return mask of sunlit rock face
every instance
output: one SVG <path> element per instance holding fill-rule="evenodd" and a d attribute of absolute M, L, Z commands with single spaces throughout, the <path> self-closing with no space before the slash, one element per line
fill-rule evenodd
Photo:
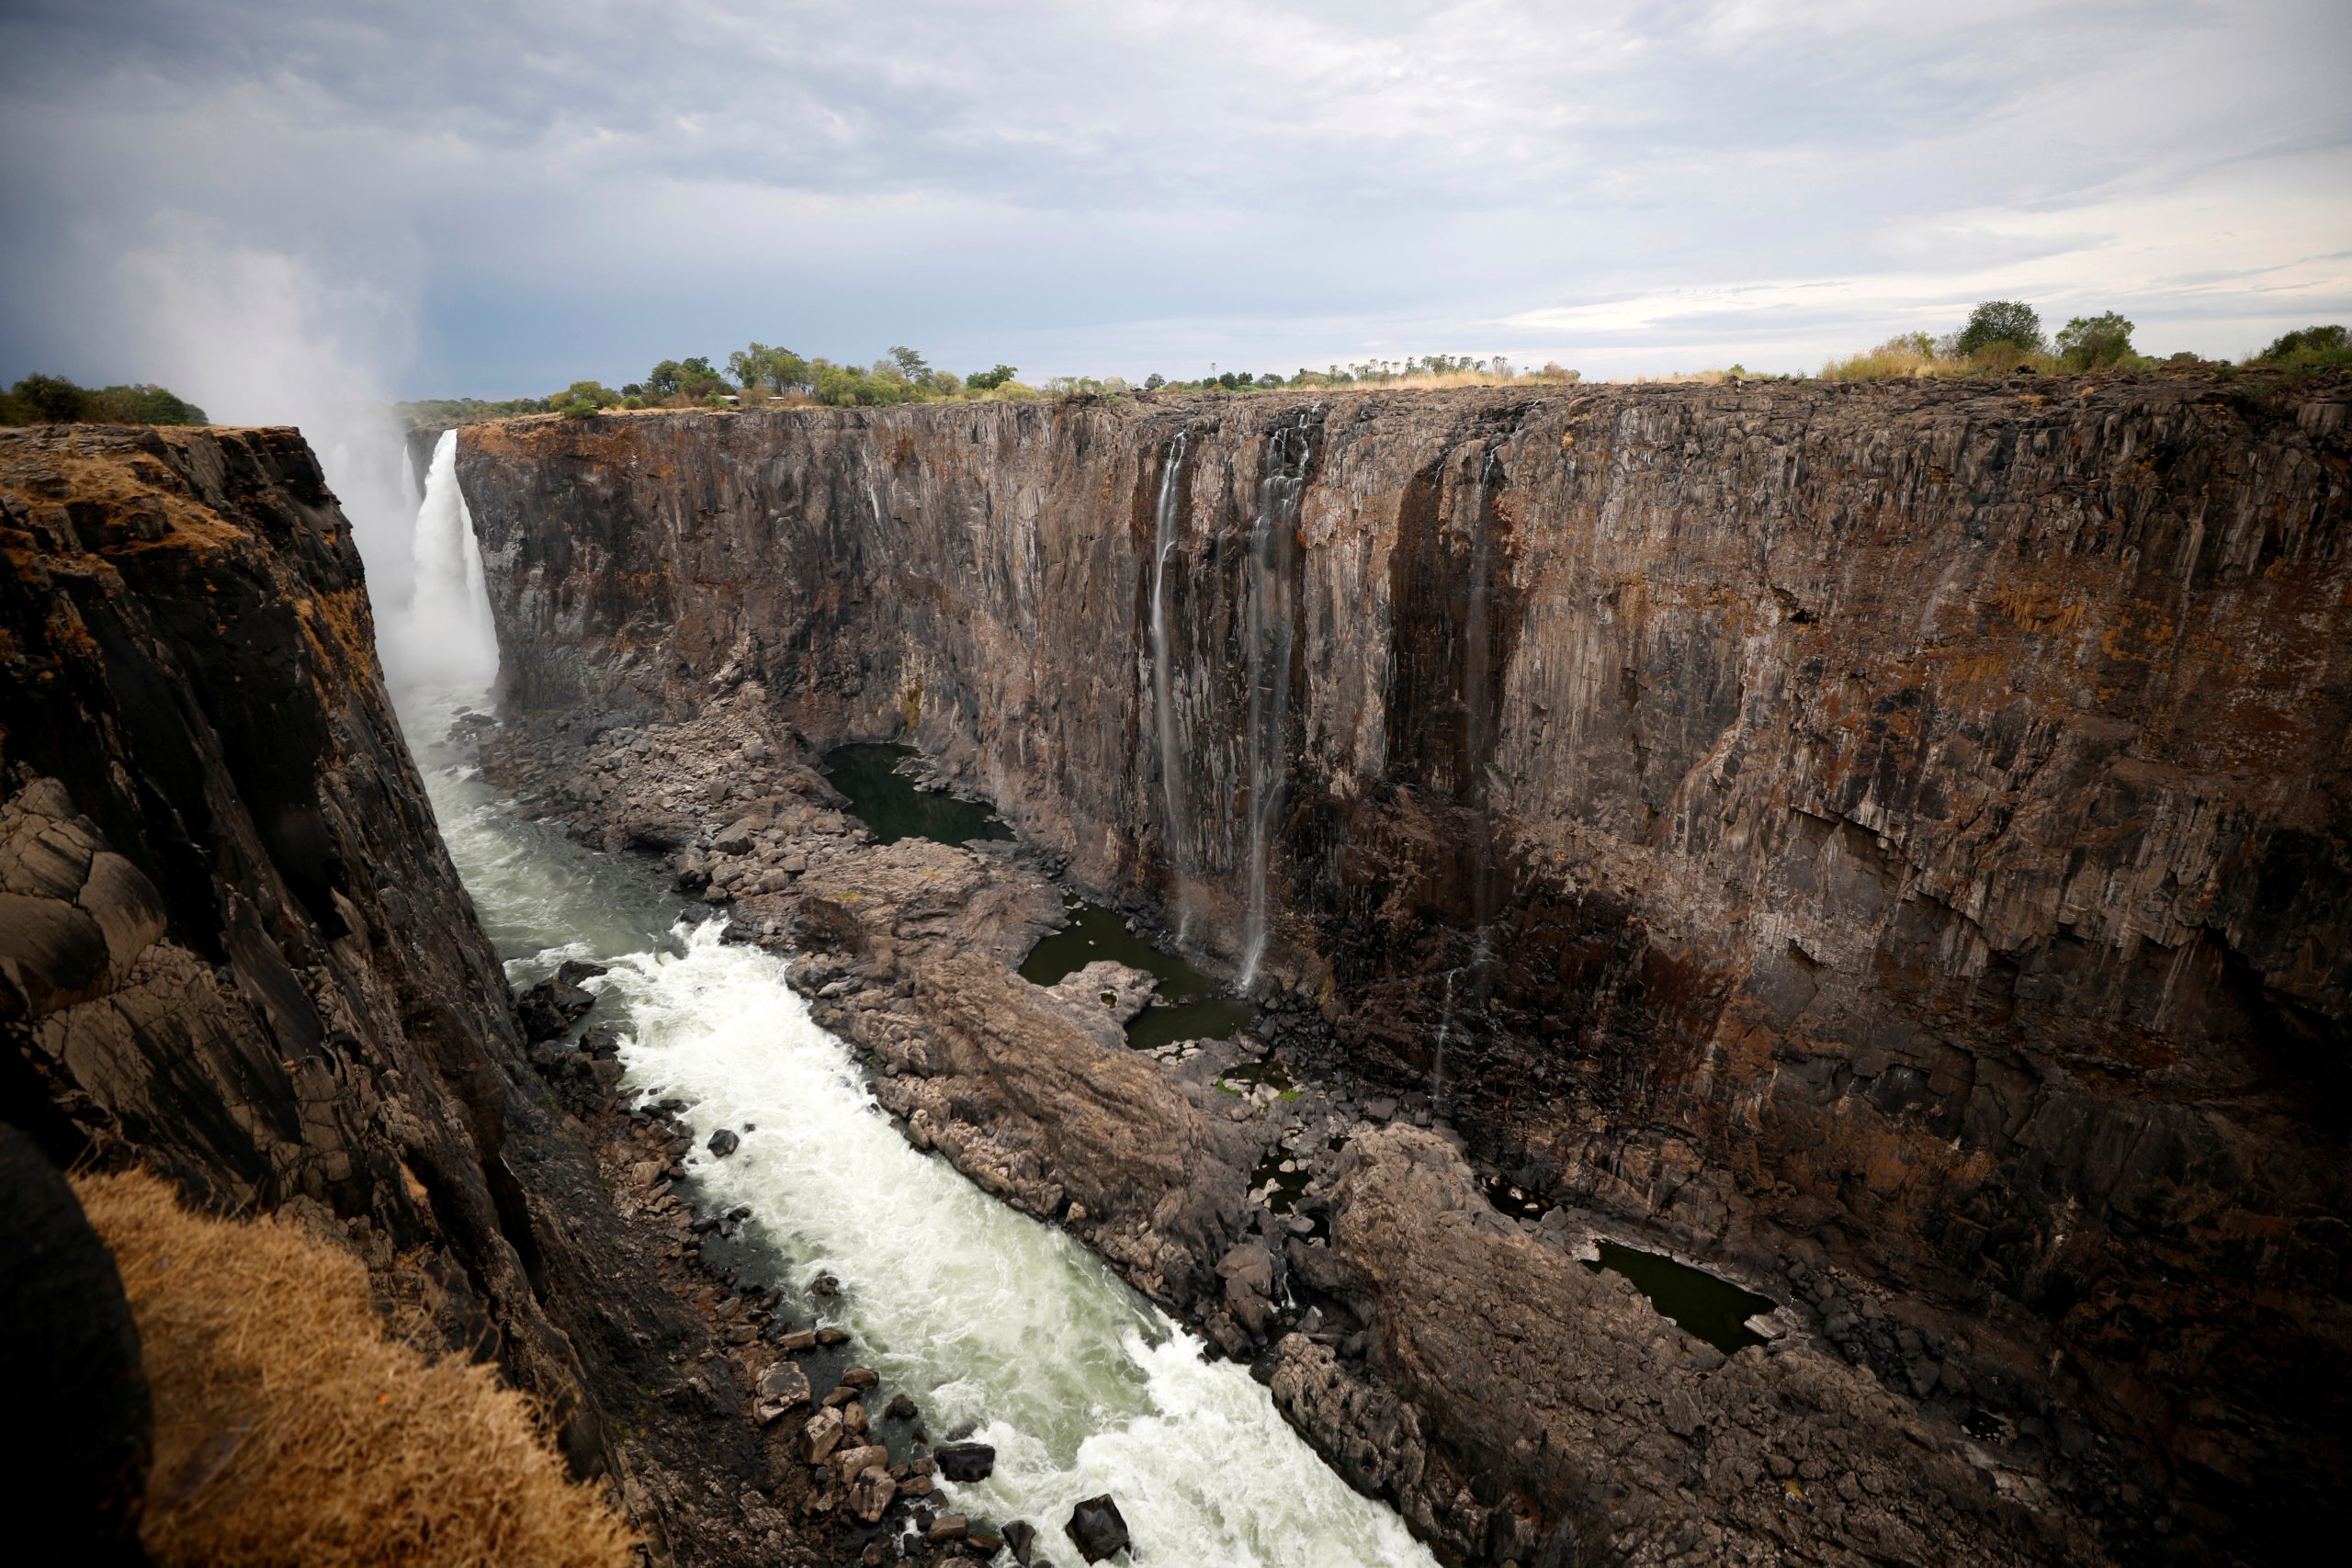
<path fill-rule="evenodd" d="M 2346 1024 L 2352 1009 L 2352 587 L 2344 378 L 1617 387 L 522 420 L 464 431 L 458 470 L 481 536 L 512 700 L 526 707 L 673 716 L 754 680 L 813 742 L 908 738 L 937 755 L 1096 889 L 1155 900 L 1199 949 L 1240 972 L 1262 909 L 1261 981 L 1321 1014 L 1353 1071 L 1401 1091 L 1434 1092 L 1476 1148 L 1532 1185 L 1739 1256 L 1813 1255 L 1974 1324 L 1977 1376 L 2061 1384 L 2156 1445 L 2163 1485 L 2228 1509 L 2244 1488 L 2315 1486 L 2343 1466 Z"/>

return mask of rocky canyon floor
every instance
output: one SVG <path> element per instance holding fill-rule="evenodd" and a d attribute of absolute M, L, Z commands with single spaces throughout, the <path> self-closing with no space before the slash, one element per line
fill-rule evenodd
<path fill-rule="evenodd" d="M 1069 918 L 1057 857 L 1015 842 L 876 841 L 822 775 L 822 761 L 752 688 L 683 723 L 606 723 L 589 714 L 479 729 L 486 778 L 598 853 L 659 857 L 685 912 L 785 953 L 817 1021 L 854 1045 L 893 1127 L 1007 1203 L 1057 1224 L 1268 1383 L 1282 1409 L 1352 1484 L 1393 1502 L 1423 1537 L 1470 1562 L 2097 1562 L 2108 1556 L 2095 1502 L 2131 1485 L 2128 1461 L 2063 1407 L 2027 1402 L 1988 1413 L 1970 1382 L 1989 1377 L 1962 1329 L 1802 1255 L 1742 1277 L 1777 1301 L 1769 1340 L 1727 1357 L 1661 1315 L 1629 1281 L 1583 1265 L 1600 1237 L 1660 1246 L 1622 1219 L 1536 1201 L 1496 1205 L 1509 1183 L 1474 1163 L 1442 1116 L 1345 1077 L 1306 1014 L 1269 1013 L 1230 1040 L 1131 1049 L 1124 1026 L 1150 1002 L 1150 976 L 1101 962 L 1045 987 L 1016 973 L 1026 954 Z M 625 1162 L 684 1258 L 699 1253 L 689 1202 L 718 1157 L 710 1148 L 648 1130 L 671 1157 Z M 612 1043 L 536 1047 L 549 1075 L 617 1118 Z M 850 1505 L 844 1487 L 794 1475 L 800 1507 L 824 1516 Z M 752 1306 L 793 1322 L 802 1304 L 753 1294 Z M 1898 1381 L 1872 1371 L 1871 1350 L 1904 1370 Z M 735 1337 L 766 1348 L 749 1318 Z"/>

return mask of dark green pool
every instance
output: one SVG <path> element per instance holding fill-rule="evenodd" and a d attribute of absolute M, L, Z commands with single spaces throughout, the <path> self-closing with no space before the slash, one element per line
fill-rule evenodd
<path fill-rule="evenodd" d="M 1159 1003 L 1147 1008 L 1127 1025 L 1128 1043 L 1140 1050 L 1184 1040 L 1227 1038 L 1252 1019 L 1251 1004 L 1224 994 L 1217 983 L 1178 956 L 1163 952 L 1128 930 L 1124 919 L 1107 908 L 1074 898 L 1068 901 L 1072 923 L 1041 941 L 1020 967 L 1023 977 L 1048 987 L 1096 959 L 1112 959 L 1154 975 Z M 897 768 L 916 750 L 898 744 L 843 745 L 823 758 L 824 777 L 849 800 L 851 811 L 885 844 L 913 837 L 958 846 L 974 840 L 1012 840 L 1013 833 L 987 805 L 920 790 Z"/>
<path fill-rule="evenodd" d="M 1748 1316 L 1773 1310 L 1777 1303 L 1702 1270 L 1669 1258 L 1603 1240 L 1599 1243 L 1600 1259 L 1586 1261 L 1588 1269 L 1614 1270 L 1632 1281 L 1661 1314 L 1690 1333 L 1726 1355 L 1765 1341 L 1744 1325 Z"/>
<path fill-rule="evenodd" d="M 1020 975 L 1036 984 L 1049 987 L 1090 963 L 1108 959 L 1153 974 L 1158 1002 L 1132 1019 L 1126 1032 L 1130 1045 L 1142 1050 L 1183 1040 L 1227 1038 L 1251 1020 L 1251 1004 L 1225 994 L 1217 983 L 1179 956 L 1163 952 L 1131 931 L 1116 911 L 1085 900 L 1070 899 L 1071 924 L 1042 940 L 1020 966 Z"/>
<path fill-rule="evenodd" d="M 916 789 L 911 780 L 896 771 L 900 761 L 917 754 L 911 747 L 885 744 L 856 744 L 838 748 L 826 755 L 822 773 L 829 783 L 849 799 L 853 812 L 874 834 L 884 845 L 912 837 L 957 845 L 975 840 L 1011 840 L 1014 834 L 986 805 Z"/>

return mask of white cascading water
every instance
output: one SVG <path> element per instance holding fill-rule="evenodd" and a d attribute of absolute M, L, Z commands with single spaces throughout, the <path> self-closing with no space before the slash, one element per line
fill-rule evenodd
<path fill-rule="evenodd" d="M 1271 833 L 1278 827 L 1285 769 L 1284 749 L 1294 626 L 1287 560 L 1308 465 L 1310 412 L 1302 413 L 1295 432 L 1278 431 L 1269 437 L 1258 514 L 1252 530 L 1245 631 L 1249 699 L 1247 746 L 1249 790 L 1249 899 L 1240 988 L 1246 996 L 1252 988 L 1268 943 L 1270 926 L 1268 883 Z M 1289 459 L 1291 436 L 1297 442 L 1295 471 Z"/>
<path fill-rule="evenodd" d="M 411 591 L 403 612 L 379 625 L 379 649 L 394 685 L 404 688 L 472 688 L 486 691 L 497 670 L 498 651 L 479 546 L 457 475 L 458 431 L 444 431 L 435 445 L 411 538 Z"/>
<path fill-rule="evenodd" d="M 717 1127 L 752 1128 L 729 1159 L 691 1158 L 707 1205 L 752 1207 L 743 1235 L 774 1260 L 771 1282 L 793 1299 L 820 1269 L 835 1275 L 842 1291 L 822 1306 L 890 1391 L 909 1393 L 936 1432 L 970 1421 L 999 1458 L 988 1481 L 940 1488 L 947 1506 L 1001 1521 L 1024 1517 L 1053 1541 L 1078 1500 L 1108 1492 L 1118 1500 L 1140 1561 L 1228 1568 L 1435 1567 L 1393 1510 L 1352 1492 L 1287 1424 L 1242 1365 L 1205 1358 L 1204 1347 L 1062 1232 L 1012 1211 L 891 1130 L 845 1043 L 815 1024 L 775 953 L 720 942 L 720 922 L 672 930 L 670 899 L 650 866 L 632 858 L 584 852 L 551 826 L 523 820 L 445 739 L 458 707 L 487 705 L 487 673 L 478 684 L 407 688 L 401 705 L 447 843 L 484 924 L 520 986 L 576 957 L 610 964 L 594 1021 L 624 1029 L 629 1087 L 687 1101 L 697 1151 Z M 446 445 L 432 471 L 448 485 L 420 510 L 420 533 L 464 512 Z"/>
<path fill-rule="evenodd" d="M 1156 546 L 1151 594 L 1151 632 L 1153 646 L 1153 681 L 1163 807 L 1163 840 L 1175 878 L 1179 944 L 1189 936 L 1189 905 L 1183 882 L 1187 826 L 1182 807 L 1183 784 L 1172 685 L 1171 641 L 1165 584 L 1169 559 L 1175 548 L 1180 476 L 1186 447 L 1186 433 L 1177 433 L 1165 463 L 1156 510 Z"/>

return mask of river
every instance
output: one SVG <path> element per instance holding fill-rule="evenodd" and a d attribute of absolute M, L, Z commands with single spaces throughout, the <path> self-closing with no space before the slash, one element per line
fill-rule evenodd
<path fill-rule="evenodd" d="M 775 953 L 719 941 L 720 922 L 673 923 L 679 905 L 649 861 L 587 852 L 550 827 L 524 820 L 442 739 L 462 699 L 447 694 L 405 699 L 402 714 L 454 861 L 518 987 L 576 957 L 610 965 L 593 1021 L 624 1030 L 625 1088 L 684 1100 L 696 1144 L 689 1181 L 705 1207 L 751 1206 L 742 1236 L 796 1314 L 809 1310 L 805 1286 L 820 1270 L 840 1280 L 840 1295 L 815 1303 L 815 1323 L 838 1325 L 890 1391 L 914 1397 L 935 1435 L 968 1423 L 999 1454 L 988 1481 L 941 1487 L 948 1506 L 998 1522 L 1024 1517 L 1038 1528 L 1044 1556 L 1076 1561 L 1060 1528 L 1077 1500 L 1109 1492 L 1130 1525 L 1136 1560 L 1196 1568 L 1434 1563 L 1393 1510 L 1351 1491 L 1286 1423 L 1243 1366 L 1207 1358 L 1203 1344 L 1061 1232 L 1009 1209 L 892 1131 L 845 1043 L 815 1023 Z M 746 1127 L 739 1151 L 721 1161 L 698 1151 L 712 1129 Z"/>

